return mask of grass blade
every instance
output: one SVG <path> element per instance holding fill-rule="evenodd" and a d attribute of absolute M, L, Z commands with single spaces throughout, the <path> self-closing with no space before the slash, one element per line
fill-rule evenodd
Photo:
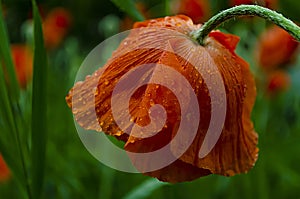
<path fill-rule="evenodd" d="M 27 169 L 20 138 L 19 129 L 17 125 L 16 119 L 17 116 L 14 111 L 18 104 L 20 93 L 19 85 L 16 76 L 14 66 L 12 61 L 11 52 L 7 31 L 2 12 L 2 4 L 1 0 L 0 1 L 0 43 L 1 41 L 0 50 L 0 56 L 1 60 L 0 69 L 0 97 L 1 109 L 0 114 L 1 132 L 0 143 L 1 145 L 0 150 L 5 160 L 14 174 L 16 178 L 21 186 L 22 191 L 27 191 L 28 198 L 30 196 L 29 182 L 28 180 Z M 23 197 L 27 198 L 26 196 Z"/>
<path fill-rule="evenodd" d="M 163 3 L 164 1 L 164 5 L 165 15 L 168 16 L 171 14 L 170 9 L 170 0 L 164 0 Z"/>
<path fill-rule="evenodd" d="M 25 189 L 26 185 L 25 174 L 24 175 L 25 168 L 22 169 L 21 165 L 22 165 L 20 154 L 20 150 L 19 150 L 14 146 L 19 146 L 14 135 L 16 135 L 16 129 L 14 121 L 8 94 L 6 86 L 4 79 L 4 75 L 3 70 L 1 64 L 0 65 L 0 104 L 1 102 L 0 118 L 4 125 L 0 125 L 1 126 L 0 147 L 0 151 L 10 168 L 21 183 L 21 184 Z"/>
<path fill-rule="evenodd" d="M 43 186 L 44 176 L 45 159 L 46 149 L 46 130 L 47 132 L 46 123 L 46 96 L 47 84 L 46 86 L 47 78 L 47 58 L 46 51 L 44 46 L 44 42 L 42 28 L 42 23 L 41 18 L 39 14 L 38 9 L 34 0 L 32 0 L 33 11 L 34 29 L 34 59 L 33 66 L 34 70 L 33 77 L 32 102 L 32 119 L 31 123 L 32 131 L 31 137 L 32 173 L 32 194 L 34 199 L 40 198 Z"/>
<path fill-rule="evenodd" d="M 153 192 L 154 191 L 162 187 L 163 186 L 168 185 L 168 183 L 164 183 L 157 180 L 158 179 L 154 179 L 150 178 L 152 179 L 147 180 L 140 185 L 136 187 L 126 195 L 123 199 L 137 199 L 135 198 L 143 199 L 148 198 Z"/>
<path fill-rule="evenodd" d="M 146 19 L 143 16 L 136 7 L 133 1 L 131 0 L 111 0 L 112 2 L 124 12 L 128 14 L 129 16 L 135 20 L 140 21 L 142 21 Z"/>
<path fill-rule="evenodd" d="M 1 0 L 0 1 L 0 49 L 1 57 L 3 61 L 5 70 L 8 76 L 7 77 L 8 83 L 11 99 L 15 102 L 19 99 L 20 91 L 19 85 L 17 80 L 11 55 L 10 51 L 10 46 L 7 32 L 3 17 L 2 10 L 2 4 Z"/>

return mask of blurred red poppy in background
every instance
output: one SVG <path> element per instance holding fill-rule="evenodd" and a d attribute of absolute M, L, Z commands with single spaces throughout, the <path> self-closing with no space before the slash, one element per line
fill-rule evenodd
<path fill-rule="evenodd" d="M 261 5 L 264 5 L 266 7 L 274 9 L 276 9 L 278 5 L 278 0 L 265 0 L 264 2 L 266 3 Z"/>
<path fill-rule="evenodd" d="M 290 86 L 290 77 L 288 73 L 284 71 L 280 70 L 279 71 L 275 71 L 270 73 L 267 79 L 267 88 L 268 94 L 276 94 L 282 91 L 286 91 Z"/>
<path fill-rule="evenodd" d="M 3 158 L 1 154 L 0 155 L 0 183 L 5 182 L 10 179 L 11 175 L 10 171 Z"/>
<path fill-rule="evenodd" d="M 71 25 L 71 15 L 69 11 L 64 8 L 57 7 L 49 12 L 44 21 L 43 26 L 45 44 L 46 48 L 51 49 L 52 49 L 56 47 L 62 42 L 68 31 Z"/>
<path fill-rule="evenodd" d="M 256 4 L 267 7 L 268 8 L 270 8 L 275 9 L 277 6 L 277 0 L 230 0 L 230 4 L 231 6 L 235 6 L 245 4 Z"/>
<path fill-rule="evenodd" d="M 32 50 L 28 45 L 22 44 L 12 44 L 11 47 L 12 56 L 18 81 L 21 88 L 25 88 L 28 82 L 31 81 L 32 77 L 33 63 L 33 55 Z"/>
<path fill-rule="evenodd" d="M 294 56 L 299 43 L 287 32 L 278 26 L 273 25 L 267 29 L 260 37 L 258 44 L 257 54 L 257 58 L 259 65 L 265 69 L 273 69 L 285 64 L 292 60 Z"/>
<path fill-rule="evenodd" d="M 232 6 L 240 5 L 245 4 L 252 4 L 253 2 L 253 0 L 231 0 L 230 2 Z"/>
<path fill-rule="evenodd" d="M 210 14 L 210 5 L 208 0 L 180 0 L 180 2 L 179 9 L 177 13 L 182 14 L 184 14 L 190 17 L 193 21 L 193 22 L 197 23 L 206 21 L 209 18 Z"/>

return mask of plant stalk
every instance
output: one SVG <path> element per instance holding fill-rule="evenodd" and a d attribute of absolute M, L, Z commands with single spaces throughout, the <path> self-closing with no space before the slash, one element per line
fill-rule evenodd
<path fill-rule="evenodd" d="M 300 27 L 290 20 L 285 17 L 281 14 L 267 8 L 261 6 L 255 5 L 242 5 L 233 7 L 226 10 L 222 11 L 214 16 L 205 23 L 200 29 L 193 32 L 191 36 L 198 41 L 200 45 L 205 46 L 205 39 L 211 31 L 217 28 L 218 26 L 227 21 L 234 18 L 244 16 L 257 16 L 265 19 L 272 22 L 285 30 L 290 34 L 298 41 L 300 41 Z"/>

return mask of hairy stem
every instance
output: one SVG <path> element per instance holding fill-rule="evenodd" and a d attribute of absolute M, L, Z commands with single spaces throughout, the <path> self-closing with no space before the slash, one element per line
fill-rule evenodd
<path fill-rule="evenodd" d="M 205 39 L 212 30 L 213 30 L 223 23 L 233 18 L 243 16 L 257 16 L 265 19 L 272 22 L 277 25 L 279 26 L 288 32 L 296 39 L 300 42 L 300 27 L 299 27 L 293 22 L 282 15 L 274 11 L 260 6 L 254 5 L 240 5 L 223 11 L 217 14 L 207 21 L 200 29 L 193 32 L 192 35 L 199 43 L 200 45 L 204 45 L 205 43 Z"/>

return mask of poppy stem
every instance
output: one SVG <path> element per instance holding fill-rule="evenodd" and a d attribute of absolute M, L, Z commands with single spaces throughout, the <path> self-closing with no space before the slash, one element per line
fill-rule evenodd
<path fill-rule="evenodd" d="M 296 39 L 300 42 L 300 28 L 295 23 L 290 20 L 286 18 L 281 14 L 267 8 L 256 5 L 242 5 L 233 7 L 226 10 L 222 11 L 211 18 L 198 30 L 194 31 L 192 35 L 199 43 L 200 45 L 205 46 L 205 39 L 212 30 L 213 30 L 226 21 L 236 17 L 245 16 L 258 16 L 274 23 L 282 28 L 288 32 Z"/>

